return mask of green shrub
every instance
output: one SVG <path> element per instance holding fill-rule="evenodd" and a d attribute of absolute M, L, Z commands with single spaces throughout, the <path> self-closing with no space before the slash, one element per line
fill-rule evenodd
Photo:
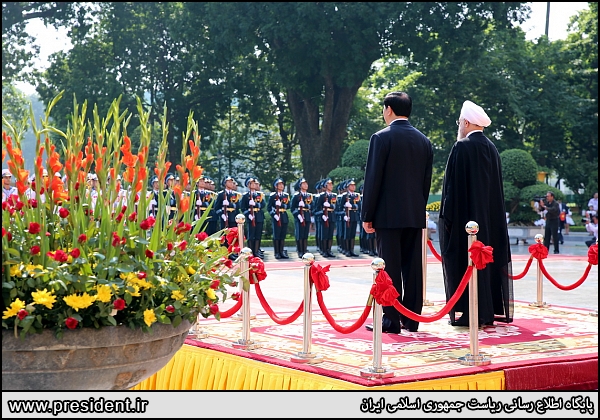
<path fill-rule="evenodd" d="M 503 151 L 500 155 L 502 167 L 503 180 L 520 188 L 535 184 L 537 179 L 538 166 L 537 164 L 529 152 L 519 149 L 510 149 Z"/>
<path fill-rule="evenodd" d="M 533 185 L 524 188 L 520 190 L 519 198 L 523 201 L 528 202 L 533 201 L 535 197 L 545 197 L 548 191 L 552 191 L 555 195 L 555 199 L 560 200 L 565 200 L 565 195 L 557 188 L 550 186 L 543 182 L 537 181 L 537 183 Z"/>
<path fill-rule="evenodd" d="M 347 179 L 354 178 L 357 183 L 364 178 L 364 172 L 362 169 L 350 167 L 337 167 L 331 171 L 328 175 L 333 181 L 335 184 L 342 181 Z"/>
<path fill-rule="evenodd" d="M 345 152 L 342 157 L 342 167 L 358 168 L 364 171 L 366 164 L 369 145 L 370 142 L 367 140 L 359 140 L 350 145 Z"/>

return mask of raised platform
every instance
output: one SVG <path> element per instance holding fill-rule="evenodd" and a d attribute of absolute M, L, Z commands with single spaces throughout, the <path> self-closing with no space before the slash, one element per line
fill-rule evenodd
<path fill-rule="evenodd" d="M 132 389 L 137 390 L 199 389 L 236 390 L 363 389 L 416 390 L 589 390 L 598 388 L 598 321 L 588 310 L 555 306 L 544 308 L 533 307 L 524 302 L 515 302 L 515 322 L 508 324 L 499 324 L 479 330 L 479 352 L 492 360 L 487 366 L 464 366 L 457 359 L 469 352 L 469 328 L 448 326 L 447 317 L 435 322 L 422 324 L 417 333 L 382 334 L 382 365 L 394 374 L 388 379 L 364 379 L 360 370 L 372 366 L 372 334 L 362 326 L 350 334 L 338 333 L 319 311 L 313 311 L 311 352 L 324 357 L 322 363 L 312 365 L 289 361 L 303 349 L 302 334 L 302 316 L 288 325 L 278 325 L 264 313 L 258 313 L 251 323 L 250 339 L 262 346 L 250 351 L 234 349 L 232 344 L 241 338 L 242 321 L 230 319 L 201 321 L 201 327 L 210 335 L 202 340 L 189 339 L 168 365 L 155 375 Z M 349 327 L 361 316 L 364 306 L 329 310 L 339 326 Z M 424 307 L 424 314 L 438 312 L 444 302 L 436 302 L 434 306 Z M 291 315 L 292 311 L 276 314 L 282 319 Z"/>

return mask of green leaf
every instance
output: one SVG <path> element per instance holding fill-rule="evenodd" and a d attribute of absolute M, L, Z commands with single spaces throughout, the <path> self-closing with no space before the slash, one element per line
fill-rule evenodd
<path fill-rule="evenodd" d="M 3 248 L 3 252 L 4 251 L 16 256 L 16 257 L 20 257 L 20 252 L 18 250 L 11 248 Z"/>
<path fill-rule="evenodd" d="M 182 320 L 181 316 L 177 315 L 173 320 L 173 326 L 176 327 L 180 325 L 182 321 Z"/>
<path fill-rule="evenodd" d="M 114 317 L 113 316 L 109 316 L 106 318 L 109 323 L 114 326 L 118 325 L 117 324 L 117 323 Z"/>
<path fill-rule="evenodd" d="M 250 284 L 249 280 L 244 277 L 242 279 L 242 285 L 243 289 L 245 292 L 249 292 L 250 288 Z"/>

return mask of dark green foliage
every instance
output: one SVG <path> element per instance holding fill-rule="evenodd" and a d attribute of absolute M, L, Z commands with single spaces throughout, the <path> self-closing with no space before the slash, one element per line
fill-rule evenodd
<path fill-rule="evenodd" d="M 538 181 L 536 184 L 521 189 L 520 194 L 520 199 L 527 202 L 532 201 L 536 197 L 545 197 L 547 192 L 550 191 L 554 193 L 555 199 L 560 200 L 565 200 L 565 195 L 559 189 Z"/>
<path fill-rule="evenodd" d="M 518 149 L 510 149 L 503 151 L 500 155 L 502 166 L 503 180 L 510 183 L 518 188 L 522 188 L 535 183 L 537 178 L 538 166 L 530 153 L 524 150 Z"/>
<path fill-rule="evenodd" d="M 370 142 L 367 140 L 360 140 L 355 142 L 348 147 L 344 153 L 342 157 L 342 167 L 350 167 L 359 168 L 364 171 L 366 164 L 367 157 L 369 145 Z"/>
<path fill-rule="evenodd" d="M 364 178 L 364 170 L 356 168 L 350 167 L 338 167 L 329 172 L 328 177 L 332 178 L 333 184 L 352 178 L 354 178 L 357 183 Z"/>

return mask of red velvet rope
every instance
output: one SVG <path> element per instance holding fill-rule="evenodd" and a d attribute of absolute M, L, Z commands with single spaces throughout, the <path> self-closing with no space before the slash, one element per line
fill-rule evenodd
<path fill-rule="evenodd" d="M 473 242 L 468 250 L 470 253 L 471 260 L 475 266 L 476 270 L 483 270 L 487 264 L 493 262 L 493 248 L 490 246 L 485 246 L 481 241 L 475 240 Z"/>
<path fill-rule="evenodd" d="M 540 243 L 529 246 L 528 251 L 531 253 L 533 258 L 540 260 L 540 259 L 544 259 L 548 257 L 548 250 L 543 244 Z"/>
<path fill-rule="evenodd" d="M 337 332 L 344 333 L 351 333 L 355 331 L 362 326 L 368 317 L 371 310 L 371 306 L 366 306 L 358 320 L 352 325 L 347 327 L 343 327 L 337 324 L 327 309 L 323 301 L 322 292 L 317 290 L 316 294 L 319 305 L 322 312 L 325 317 L 329 323 Z"/>
<path fill-rule="evenodd" d="M 432 241 L 429 238 L 427 242 L 430 250 L 436 259 L 441 262 L 442 261 L 442 257 L 441 256 L 436 250 L 433 245 Z"/>
<path fill-rule="evenodd" d="M 235 305 L 231 308 L 221 313 L 220 317 L 221 319 L 230 317 L 234 314 L 238 312 L 242 305 L 242 294 L 240 294 L 240 296 L 238 300 Z"/>
<path fill-rule="evenodd" d="M 587 278 L 593 264 L 588 264 L 588 265 L 582 277 L 576 282 L 569 286 L 563 286 L 558 283 L 555 279 L 553 279 L 547 271 L 541 259 L 538 260 L 540 269 L 546 277 L 554 285 L 561 290 L 572 290 L 580 286 Z"/>
<path fill-rule="evenodd" d="M 256 283 L 255 286 L 258 298 L 262 306 L 271 319 L 276 323 L 280 325 L 286 325 L 290 323 L 295 321 L 300 315 L 303 311 L 303 301 L 301 302 L 299 307 L 290 317 L 283 319 L 278 317 L 274 312 L 266 301 L 261 289 L 259 283 Z"/>
<path fill-rule="evenodd" d="M 594 244 L 588 248 L 588 262 L 592 265 L 598 265 L 598 243 Z"/>
<path fill-rule="evenodd" d="M 314 264 L 310 266 L 309 273 L 310 279 L 313 283 L 317 291 L 326 291 L 330 286 L 328 277 L 326 273 L 329 271 L 330 265 L 323 267 L 318 264 Z"/>
<path fill-rule="evenodd" d="M 432 322 L 440 319 L 450 312 L 466 288 L 471 277 L 474 267 L 469 265 L 462 280 L 454 294 L 441 310 L 434 314 L 424 316 L 413 312 L 406 308 L 396 300 L 393 305 L 399 312 L 415 321 L 422 322 Z"/>
<path fill-rule="evenodd" d="M 532 255 L 527 262 L 526 266 L 525 266 L 524 270 L 521 274 L 517 275 L 510 275 L 508 276 L 510 279 L 517 280 L 521 279 L 526 275 L 529 270 L 533 260 L 533 255 Z"/>

